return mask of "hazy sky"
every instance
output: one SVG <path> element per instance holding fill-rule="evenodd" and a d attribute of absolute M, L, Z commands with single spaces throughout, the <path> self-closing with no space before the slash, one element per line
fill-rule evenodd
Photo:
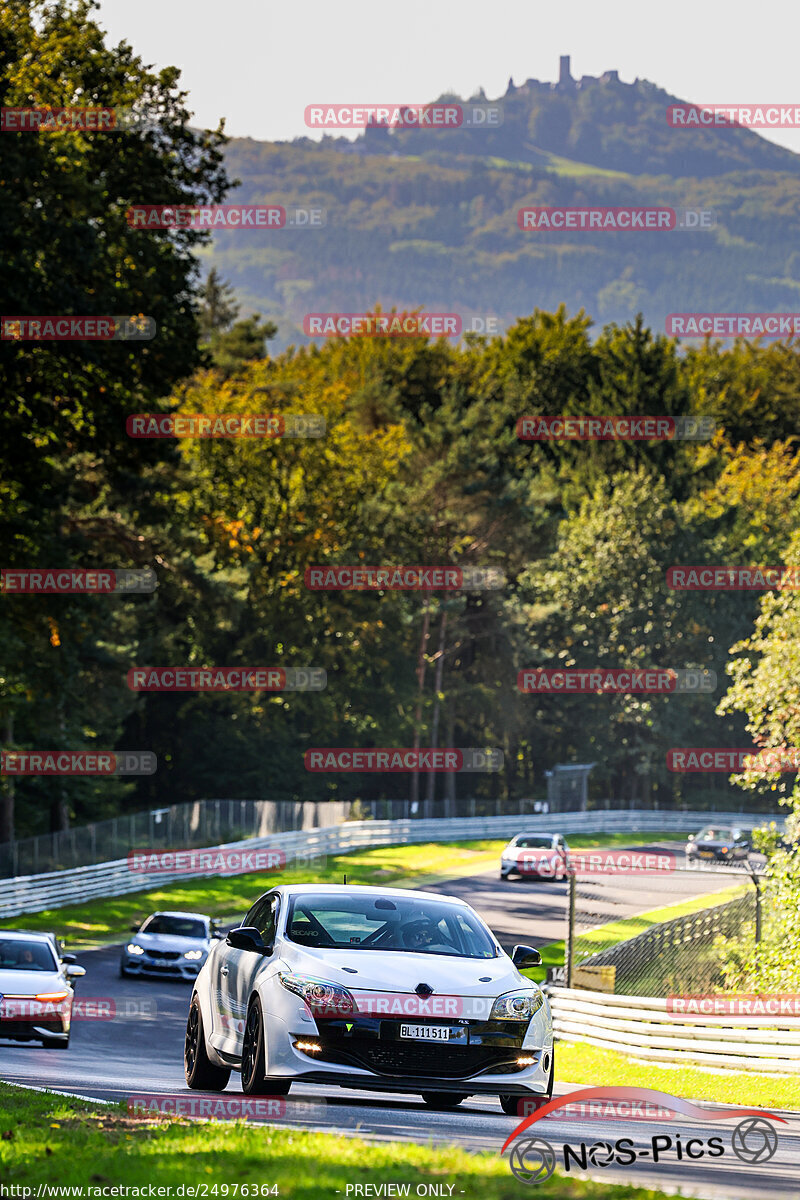
<path fill-rule="evenodd" d="M 623 82 L 645 77 L 683 99 L 704 103 L 800 103 L 800 75 L 797 56 L 800 15 L 796 0 L 764 0 L 756 6 L 737 0 L 676 0 L 660 6 L 649 0 L 564 0 L 549 5 L 530 0 L 409 0 L 402 3 L 302 0 L 101 0 L 99 19 L 113 43 L 125 38 L 148 64 L 179 66 L 198 125 L 213 126 L 225 115 L 228 134 L 270 140 L 319 135 L 305 128 L 303 111 L 308 103 L 420 103 L 449 90 L 466 97 L 482 86 L 491 99 L 505 92 L 509 75 L 519 84 L 528 78 L 555 80 L 561 54 L 571 54 L 573 77 L 617 68 Z M 761 133 L 800 153 L 800 129 Z"/>

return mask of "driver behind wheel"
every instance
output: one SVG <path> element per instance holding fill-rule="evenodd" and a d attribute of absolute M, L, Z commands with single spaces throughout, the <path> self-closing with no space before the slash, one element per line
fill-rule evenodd
<path fill-rule="evenodd" d="M 443 950 L 451 948 L 443 942 L 440 931 L 428 915 L 422 914 L 414 917 L 408 921 L 401 927 L 400 934 L 402 944 L 405 949 L 426 951 L 435 946 Z"/>

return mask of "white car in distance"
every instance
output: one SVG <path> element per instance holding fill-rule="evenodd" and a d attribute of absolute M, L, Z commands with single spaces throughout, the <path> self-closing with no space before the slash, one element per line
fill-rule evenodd
<path fill-rule="evenodd" d="M 501 855 L 500 879 L 506 882 L 513 874 L 523 878 L 562 880 L 567 876 L 569 865 L 569 848 L 563 835 L 555 834 L 517 834 L 506 846 Z"/>

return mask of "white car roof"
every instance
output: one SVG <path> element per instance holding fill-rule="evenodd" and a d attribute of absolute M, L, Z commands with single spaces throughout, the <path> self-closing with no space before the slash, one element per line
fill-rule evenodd
<path fill-rule="evenodd" d="M 469 907 L 467 903 L 461 899 L 427 891 L 395 888 L 383 886 L 330 884 L 299 884 L 297 885 L 283 885 L 269 890 L 274 891 L 285 897 L 319 894 L 327 894 L 332 895 L 353 893 L 392 897 L 398 896 L 413 899 L 421 899 L 434 900 Z"/>
<path fill-rule="evenodd" d="M 520 838 L 537 837 L 553 839 L 559 837 L 563 838 L 563 834 L 554 833 L 545 831 L 535 831 L 533 832 L 524 832 L 514 835 L 513 841 L 518 841 Z"/>
<path fill-rule="evenodd" d="M 0 938 L 6 938 L 24 940 L 28 941 L 33 940 L 39 940 L 44 942 L 52 947 L 54 935 L 46 933 L 18 931 L 0 930 Z"/>
<path fill-rule="evenodd" d="M 160 910 L 151 914 L 144 920 L 148 920 L 152 917 L 159 916 L 163 916 L 179 918 L 188 918 L 200 920 L 204 922 L 210 922 L 211 918 L 206 914 L 182 911 Z"/>

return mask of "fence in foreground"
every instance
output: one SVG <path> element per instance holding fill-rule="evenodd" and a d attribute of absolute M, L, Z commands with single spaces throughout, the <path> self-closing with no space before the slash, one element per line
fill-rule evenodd
<path fill-rule="evenodd" d="M 227 844 L 243 851 L 267 848 L 284 851 L 287 861 L 339 854 L 365 848 L 391 845 L 510 837 L 519 832 L 608 833 L 684 832 L 704 823 L 706 813 L 621 810 L 522 816 L 471 817 L 351 822 L 320 828 L 275 834 Z M 130 870 L 127 857 L 104 863 L 56 872 L 11 878 L 0 882 L 0 918 L 8 918 L 101 897 L 111 897 L 159 887 L 188 877 L 203 877 L 196 872 L 180 871 L 148 875 Z M 718 821 L 762 824 L 764 816 L 721 813 L 715 815 Z"/>
<path fill-rule="evenodd" d="M 689 1016 L 667 1012 L 668 1001 L 664 998 L 618 995 L 576 989 L 554 988 L 548 985 L 545 989 L 549 994 L 556 1037 L 562 1041 L 579 1042 L 617 1051 L 643 1061 L 767 1073 L 800 1075 L 800 1016 L 749 1015 L 745 1016 L 717 1015 Z"/>

